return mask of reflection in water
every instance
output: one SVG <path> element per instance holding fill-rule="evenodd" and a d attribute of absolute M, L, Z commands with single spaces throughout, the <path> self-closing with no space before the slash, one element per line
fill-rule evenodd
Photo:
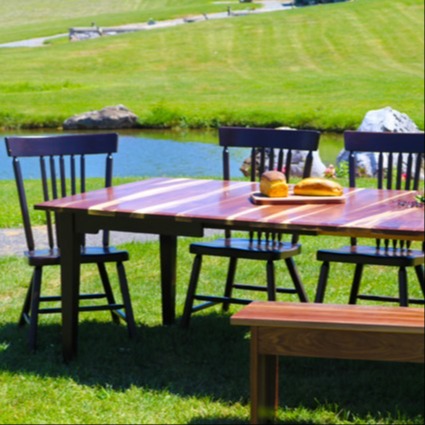
<path fill-rule="evenodd" d="M 221 177 L 222 173 L 221 164 L 222 156 L 222 150 L 217 144 L 217 135 L 215 131 L 205 132 L 135 131 L 120 131 L 119 148 L 118 152 L 115 156 L 114 175 L 122 177 L 132 176 L 151 177 L 165 176 L 170 177 Z M 328 135 L 324 134 L 321 138 L 320 147 L 320 154 L 324 164 L 335 163 L 336 157 L 342 146 L 342 135 Z M 13 179 L 11 160 L 6 154 L 6 149 L 0 150 L 0 180 Z M 233 176 L 237 177 L 242 175 L 239 168 L 248 154 L 243 150 L 236 150 L 232 155 L 231 172 Z M 101 176 L 103 172 L 103 165 L 93 160 L 90 164 L 90 177 Z M 19 135 L 54 134 L 55 132 L 43 133 L 32 131 L 19 132 Z M 34 161 L 33 174 L 26 178 L 38 178 L 38 165 Z M 0 136 L 4 138 L 9 134 L 4 134 Z"/>

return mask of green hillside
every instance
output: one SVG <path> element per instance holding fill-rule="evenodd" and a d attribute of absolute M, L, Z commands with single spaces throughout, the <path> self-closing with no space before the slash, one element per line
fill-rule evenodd
<path fill-rule="evenodd" d="M 70 115 L 115 104 L 124 104 L 139 116 L 141 125 L 148 127 L 203 127 L 227 124 L 310 127 L 328 130 L 355 128 L 368 110 L 389 106 L 407 114 L 423 129 L 424 121 L 424 4 L 420 0 L 356 0 L 347 2 L 300 8 L 278 12 L 207 21 L 80 42 L 70 42 L 64 38 L 41 48 L 0 49 L 0 127 L 58 127 Z M 129 22 L 143 22 L 152 17 L 162 19 L 213 10 L 223 10 L 223 5 L 208 1 L 181 1 L 178 7 L 171 7 L 177 2 L 162 0 L 120 1 L 83 1 L 55 2 L 55 9 L 47 0 L 18 0 L 24 10 L 25 34 L 18 13 L 8 16 L 0 4 L 0 41 L 11 41 L 5 34 L 36 36 L 66 32 L 70 26 L 87 25 L 91 20 L 102 26 Z M 43 7 L 53 9 L 47 21 Z M 233 7 L 242 6 L 235 0 L 230 3 Z"/>

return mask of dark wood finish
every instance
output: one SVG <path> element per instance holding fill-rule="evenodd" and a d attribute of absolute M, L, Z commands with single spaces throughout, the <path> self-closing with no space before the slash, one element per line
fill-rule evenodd
<path fill-rule="evenodd" d="M 97 264 L 104 292 L 89 294 L 79 294 L 78 287 L 71 288 L 75 293 L 71 294 L 72 299 L 77 298 L 73 307 L 78 306 L 78 300 L 107 300 L 102 305 L 98 302 L 78 307 L 76 315 L 78 320 L 78 311 L 88 311 L 109 310 L 115 323 L 122 319 L 126 320 L 130 336 L 135 335 L 135 326 L 125 271 L 123 264 L 129 257 L 127 252 L 109 245 L 109 231 L 103 231 L 102 246 L 87 247 L 83 236 L 76 242 L 67 236 L 73 227 L 73 223 L 62 223 L 60 219 L 56 222 L 55 215 L 46 210 L 46 227 L 47 241 L 45 247 L 36 246 L 33 234 L 27 200 L 25 178 L 29 167 L 33 165 L 28 162 L 28 158 L 39 158 L 41 191 L 44 201 L 86 192 L 86 163 L 89 155 L 101 155 L 105 158 L 104 177 L 104 187 L 110 187 L 112 183 L 113 154 L 117 152 L 118 144 L 118 134 L 109 134 L 67 135 L 35 137 L 12 137 L 6 138 L 7 153 L 12 159 L 28 250 L 25 253 L 29 265 L 34 268 L 19 322 L 20 326 L 26 323 L 30 324 L 29 343 L 31 350 L 36 350 L 36 345 L 39 314 L 60 313 L 62 308 L 60 300 L 68 295 L 46 297 L 41 294 L 43 268 L 47 266 L 60 265 L 62 253 L 69 248 L 81 252 L 80 259 L 81 264 Z M 116 263 L 123 303 L 116 303 L 105 264 L 111 262 Z M 57 244 L 56 230 L 64 234 L 62 241 L 72 240 L 73 245 L 64 242 Z M 59 307 L 41 308 L 42 303 L 58 301 Z"/>
<path fill-rule="evenodd" d="M 215 305 L 221 303 L 225 312 L 231 303 L 244 304 L 251 302 L 252 298 L 237 298 L 232 296 L 234 288 L 246 291 L 267 292 L 268 300 L 275 300 L 278 293 L 291 294 L 296 294 L 300 301 L 307 302 L 308 298 L 293 258 L 301 252 L 301 246 L 298 242 L 298 234 L 293 234 L 290 242 L 283 242 L 284 233 L 273 229 L 263 232 L 251 233 L 245 238 L 234 238 L 228 229 L 224 238 L 208 242 L 191 243 L 190 251 L 195 257 L 187 293 L 182 322 L 182 327 L 188 327 L 193 313 Z M 313 162 L 313 152 L 317 151 L 320 133 L 316 131 L 282 130 L 258 128 L 222 127 L 219 131 L 219 143 L 223 148 L 223 180 L 227 181 L 231 180 L 230 169 L 230 153 L 233 148 L 245 148 L 250 159 L 250 182 L 259 181 L 263 172 L 276 169 L 284 172 L 288 183 L 291 178 L 291 161 L 295 151 L 304 154 L 306 158 L 302 172 L 304 177 L 310 176 Z M 201 294 L 197 290 L 203 260 L 204 256 L 216 256 L 229 258 L 229 262 L 223 295 L 211 294 Z M 239 283 L 234 281 L 239 259 L 244 259 L 264 261 L 266 268 L 266 284 L 255 284 L 248 282 Z M 284 260 L 293 283 L 293 287 L 289 288 L 276 284 L 275 271 L 275 261 Z M 202 302 L 195 305 L 195 301 Z"/>
<path fill-rule="evenodd" d="M 251 330 L 251 362 L 250 366 L 251 388 L 251 424 L 274 422 L 278 402 L 278 356 L 292 356 L 383 361 L 424 363 L 424 309 L 394 307 L 335 305 L 268 302 L 253 302 L 231 317 L 231 324 L 236 325 L 249 326 Z"/>
<path fill-rule="evenodd" d="M 250 200 L 251 193 L 258 190 L 258 183 L 231 181 L 187 179 L 183 178 L 154 178 L 49 201 L 36 205 L 35 209 L 55 211 L 64 233 L 59 232 L 59 240 L 67 242 L 62 251 L 61 265 L 62 271 L 62 292 L 68 293 L 63 303 L 63 355 L 67 362 L 77 354 L 77 339 L 78 333 L 75 307 L 77 300 L 71 295 L 79 283 L 78 274 L 80 254 L 75 245 L 83 233 L 96 233 L 102 229 L 159 234 L 167 237 L 161 237 L 161 270 L 168 272 L 161 275 L 161 288 L 167 288 L 162 297 L 163 313 L 172 305 L 169 317 L 163 317 L 163 323 L 174 323 L 175 299 L 175 243 L 165 246 L 170 237 L 184 236 L 201 237 L 205 228 L 249 230 L 280 230 L 312 235 L 324 235 L 370 237 L 386 237 L 424 241 L 424 219 L 423 210 L 416 208 L 401 208 L 397 201 L 409 201 L 414 197 L 415 191 L 380 190 L 374 189 L 345 189 L 346 203 L 327 205 L 320 204 L 275 206 L 256 206 Z"/>
<path fill-rule="evenodd" d="M 322 249 L 317 252 L 317 259 L 322 262 L 315 302 L 323 302 L 331 263 L 335 262 L 356 264 L 355 271 L 348 302 L 355 305 L 358 299 L 398 303 L 402 306 L 425 303 L 424 262 L 424 250 L 412 250 L 409 241 L 384 239 L 376 239 L 375 246 L 358 246 L 356 238 L 351 238 L 351 245 L 337 249 Z M 423 133 L 375 133 L 348 131 L 344 133 L 345 148 L 349 153 L 349 165 L 350 187 L 355 188 L 357 175 L 356 166 L 356 155 L 360 152 L 369 152 L 377 155 L 377 169 L 376 184 L 378 189 L 418 190 L 423 170 L 424 152 L 425 146 Z M 360 293 L 361 280 L 364 269 L 368 265 L 390 266 L 399 268 L 398 297 L 376 294 L 364 294 Z M 408 292 L 407 267 L 414 267 L 419 284 L 424 298 L 410 298 Z M 421 207 L 413 205 L 415 200 L 413 197 L 406 206 Z"/>

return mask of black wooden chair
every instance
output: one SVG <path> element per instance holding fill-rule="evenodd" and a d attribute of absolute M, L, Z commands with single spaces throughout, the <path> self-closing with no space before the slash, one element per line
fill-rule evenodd
<path fill-rule="evenodd" d="M 112 185 L 112 176 L 113 154 L 118 150 L 118 134 L 78 134 L 35 137 L 6 137 L 7 152 L 12 158 L 28 251 L 24 252 L 29 264 L 34 268 L 19 321 L 19 326 L 29 323 L 29 345 L 31 350 L 36 350 L 38 319 L 39 314 L 61 313 L 60 296 L 43 296 L 41 292 L 43 267 L 60 264 L 60 249 L 57 244 L 55 221 L 50 211 L 45 214 L 47 243 L 41 247 L 41 241 L 37 241 L 37 249 L 30 217 L 30 208 L 35 203 L 86 191 L 86 177 L 96 158 L 96 164 L 101 164 L 100 168 L 104 178 L 105 188 Z M 103 287 L 102 292 L 89 294 L 80 294 L 80 311 L 91 311 L 110 310 L 114 322 L 119 323 L 121 318 L 126 322 L 130 337 L 134 336 L 136 330 L 124 264 L 129 258 L 128 252 L 109 246 L 109 232 L 104 231 L 99 246 L 85 246 L 85 240 L 81 241 L 81 264 L 93 263 L 97 265 Z M 108 275 L 106 263 L 115 263 L 122 296 L 122 303 L 116 302 Z M 31 205 L 28 204 L 28 184 L 30 179 L 40 179 L 40 199 L 31 199 Z M 33 174 L 39 162 L 40 175 Z"/>
<path fill-rule="evenodd" d="M 424 299 L 411 299 L 408 295 L 407 267 L 414 267 L 422 292 L 425 297 L 424 282 L 424 250 L 412 250 L 410 241 L 376 240 L 375 246 L 358 246 L 356 238 L 352 238 L 350 246 L 346 246 L 339 249 L 322 249 L 317 252 L 317 259 L 323 262 L 321 267 L 315 302 L 322 303 L 324 298 L 331 262 L 355 264 L 355 271 L 349 298 L 349 304 L 356 304 L 358 299 L 385 302 L 394 302 L 404 306 L 410 304 L 424 304 Z M 356 187 L 356 159 L 359 152 L 373 152 L 372 161 L 376 160 L 377 168 L 376 182 L 379 189 L 418 190 L 423 169 L 424 147 L 424 133 L 379 133 L 348 131 L 344 133 L 345 148 L 349 153 L 349 175 L 350 187 Z M 398 267 L 398 297 L 389 296 L 359 293 L 363 269 L 367 265 L 389 266 Z M 404 207 L 412 207 L 411 204 Z"/>
<path fill-rule="evenodd" d="M 265 232 L 254 234 L 250 233 L 248 238 L 238 238 L 232 237 L 230 230 L 225 229 L 225 238 L 208 242 L 194 243 L 190 245 L 190 252 L 195 255 L 181 323 L 182 327 L 188 327 L 192 313 L 199 311 L 222 302 L 224 312 L 228 310 L 229 304 L 248 304 L 253 299 L 236 298 L 232 297 L 232 288 L 255 291 L 265 291 L 269 300 L 276 300 L 276 293 L 297 294 L 300 301 L 307 303 L 308 299 L 295 264 L 293 258 L 301 252 L 301 246 L 298 242 L 298 235 L 293 234 L 288 242 L 283 241 L 281 232 Z M 289 183 L 291 176 L 291 162 L 296 150 L 305 155 L 305 160 L 301 171 L 303 177 L 310 176 L 313 160 L 313 154 L 318 148 L 320 133 L 316 131 L 307 131 L 253 128 L 224 127 L 219 129 L 219 143 L 223 148 L 223 180 L 230 180 L 230 149 L 235 148 L 245 148 L 250 154 L 250 181 L 254 182 L 260 179 L 261 175 L 264 171 L 275 169 L 283 170 Z M 224 292 L 224 296 L 204 295 L 197 293 L 197 288 L 203 256 L 229 257 L 229 263 Z M 257 285 L 234 282 L 238 259 L 257 260 L 265 261 L 267 270 L 267 285 Z M 284 260 L 294 285 L 293 289 L 282 286 L 276 287 L 274 262 L 280 260 Z M 197 305 L 193 305 L 195 300 L 204 301 Z"/>

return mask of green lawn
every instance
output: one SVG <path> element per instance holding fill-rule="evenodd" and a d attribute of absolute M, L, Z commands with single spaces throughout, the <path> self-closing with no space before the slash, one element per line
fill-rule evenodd
<path fill-rule="evenodd" d="M 237 424 L 249 422 L 249 341 L 247 329 L 229 326 L 229 314 L 222 314 L 218 307 L 194 315 L 189 330 L 185 331 L 176 326 L 162 327 L 161 322 L 158 243 L 123 245 L 129 250 L 131 259 L 127 267 L 137 326 L 137 338 L 133 342 L 128 339 L 125 327 L 112 324 L 106 313 L 91 313 L 80 316 L 79 358 L 68 366 L 63 364 L 61 354 L 60 320 L 58 316 L 42 316 L 41 321 L 38 352 L 31 356 L 26 347 L 27 328 L 19 329 L 16 324 L 30 272 L 22 258 L 10 257 L 0 258 L 2 277 L 0 284 L 0 424 L 67 423 L 136 423 Z M 290 424 L 424 424 L 424 365 L 294 358 L 281 360 L 279 423 Z M 296 260 L 308 294 L 313 298 L 320 266 L 315 260 L 315 249 L 325 246 L 330 247 L 343 242 L 333 238 L 303 237 L 303 254 Z M 337 265 L 332 269 L 326 302 L 346 303 L 353 270 L 350 266 Z M 177 315 L 181 316 L 192 258 L 188 251 L 189 239 L 181 238 L 179 244 L 177 298 Z M 379 287 L 384 293 L 395 293 L 397 286 L 395 272 L 377 268 L 366 274 L 364 285 L 369 289 Z M 222 292 L 225 263 L 220 259 L 206 260 L 201 285 Z M 247 279 L 258 281 L 266 278 L 263 265 L 242 263 L 238 280 Z M 46 272 L 46 291 L 52 291 L 59 283 L 59 270 Z M 84 288 L 89 288 L 96 283 L 96 270 L 86 266 L 83 273 Z M 420 294 L 415 277 L 410 274 L 412 296 Z M 277 275 L 289 284 L 288 276 L 281 264 Z M 296 301 L 293 296 L 280 296 L 281 300 Z M 231 314 L 241 307 L 233 306 Z"/>
<path fill-rule="evenodd" d="M 126 266 L 137 326 L 137 338 L 133 341 L 128 340 L 125 326 L 112 325 L 109 315 L 103 312 L 81 314 L 80 319 L 79 354 L 77 360 L 68 365 L 63 364 L 61 353 L 60 316 L 46 315 L 40 319 L 39 350 L 34 356 L 27 351 L 27 328 L 21 329 L 16 325 L 31 272 L 23 258 L 11 256 L 0 257 L 0 382 L 0 424 L 47 423 L 141 423 L 236 424 L 249 422 L 249 338 L 247 329 L 229 326 L 229 316 L 241 306 L 233 306 L 227 315 L 217 307 L 194 314 L 189 330 L 183 330 L 178 326 L 163 327 L 161 323 L 159 246 L 157 242 L 127 243 L 122 246 L 130 252 L 130 260 Z M 279 424 L 424 424 L 424 365 L 292 358 L 281 360 Z M 349 242 L 344 238 L 303 236 L 301 240 L 303 249 L 296 261 L 309 298 L 314 299 L 320 264 L 315 260 L 316 249 L 336 247 Z M 347 303 L 353 271 L 353 265 L 332 265 L 325 301 L 329 303 Z M 391 268 L 369 267 L 362 282 L 364 291 L 394 295 L 397 290 L 397 273 Z M 177 286 L 177 317 L 181 316 L 193 258 L 189 251 L 190 238 L 179 238 Z M 0 227 L 16 226 L 19 218 L 14 182 L 2 182 L 0 194 Z M 222 258 L 205 258 L 200 284 L 204 290 L 222 293 L 226 264 Z M 264 264 L 241 262 L 236 281 L 262 282 L 266 276 Z M 96 269 L 84 265 L 82 272 L 83 288 L 90 293 L 99 283 Z M 60 276 L 58 267 L 45 270 L 45 293 L 55 293 L 58 289 Z M 409 269 L 410 296 L 422 297 L 416 277 Z M 278 264 L 277 277 L 290 286 L 290 280 L 283 264 Z M 294 295 L 280 295 L 279 300 L 298 301 Z M 42 223 L 42 217 L 34 211 L 32 216 L 37 224 Z M 114 288 L 118 294 L 116 277 L 111 267 Z M 117 179 L 115 183 L 122 183 L 131 179 Z M 370 184 L 365 178 L 361 186 Z M 263 299 L 264 294 L 258 294 L 258 299 Z M 345 179 L 340 179 L 341 184 L 346 185 Z M 32 188 L 30 198 L 36 194 Z"/>
<path fill-rule="evenodd" d="M 424 83 L 424 4 L 418 0 L 357 0 L 350 2 L 323 5 L 229 19 L 216 20 L 81 42 L 57 41 L 44 48 L 0 49 L 0 126 L 9 127 L 60 126 L 64 119 L 74 114 L 116 104 L 123 104 L 139 115 L 140 125 L 147 127 L 201 127 L 231 124 L 269 126 L 287 125 L 297 127 L 339 130 L 357 127 L 367 111 L 390 106 L 408 115 L 423 129 Z M 81 8 L 80 16 L 66 18 L 68 11 L 57 8 L 58 18 L 47 21 L 40 18 L 45 34 L 62 32 L 70 26 L 95 21 L 99 25 L 147 20 L 152 14 L 156 18 L 184 15 L 189 9 L 195 12 L 206 7 L 218 7 L 209 2 L 184 2 L 175 9 L 164 0 L 159 2 L 142 0 L 138 2 L 122 2 L 122 13 L 112 8 L 114 14 L 104 15 L 99 10 L 113 2 L 71 2 Z M 9 30 L 6 16 L 0 14 L 1 39 L 6 40 L 5 34 L 22 29 L 22 20 L 11 18 Z M 152 6 L 158 3 L 164 15 L 156 14 Z M 26 31 L 39 35 L 32 22 Z"/>

